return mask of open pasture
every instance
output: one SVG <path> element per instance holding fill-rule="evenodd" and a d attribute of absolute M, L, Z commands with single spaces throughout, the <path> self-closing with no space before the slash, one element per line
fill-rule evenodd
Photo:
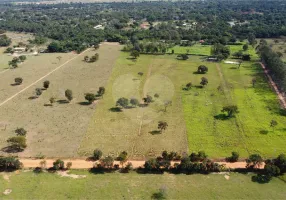
<path fill-rule="evenodd" d="M 36 199 L 82 199 L 84 195 L 84 199 L 150 199 L 153 194 L 159 191 L 159 189 L 164 189 L 167 199 L 247 199 L 284 199 L 286 194 L 285 189 L 285 183 L 278 178 L 273 178 L 270 183 L 262 184 L 250 181 L 254 174 L 241 174 L 237 173 L 200 175 L 201 174 L 188 175 L 180 174 L 182 175 L 166 174 L 162 175 L 150 174 L 137 174 L 133 172 L 126 174 L 114 173 L 96 174 L 92 174 L 87 171 L 73 170 L 68 173 L 74 176 L 79 175 L 85 176 L 81 178 L 61 177 L 61 175 L 54 173 L 44 173 L 36 174 L 30 171 L 26 172 L 20 171 L 17 173 L 6 173 L 0 174 L 0 199 L 30 199 L 32 197 Z M 2 194 L 6 189 L 10 189 L 11 193 L 7 195 Z"/>
<path fill-rule="evenodd" d="M 97 109 L 79 149 L 79 155 L 90 155 L 95 148 L 102 149 L 104 153 L 116 155 L 121 151 L 128 151 L 132 159 L 140 159 L 160 154 L 163 150 L 183 152 L 195 152 L 203 150 L 212 158 L 223 158 L 233 151 L 239 152 L 241 157 L 245 158 L 254 153 L 259 153 L 266 157 L 271 157 L 285 152 L 284 144 L 286 140 L 285 129 L 286 118 L 281 115 L 278 101 L 276 95 L 269 86 L 260 66 L 252 61 L 243 63 L 239 70 L 236 64 L 213 63 L 204 61 L 203 57 L 192 56 L 186 61 L 177 60 L 175 55 L 156 56 L 142 55 L 135 61 L 128 58 L 128 53 L 121 53 L 108 84 L 107 93 L 103 100 L 99 102 Z M 141 99 L 148 94 L 154 96 L 155 92 L 161 96 L 147 107 L 128 108 L 118 112 L 114 109 L 117 99 L 121 97 Z M 237 105 L 239 112 L 234 118 L 226 119 L 221 111 L 225 105 Z M 168 128 L 160 134 L 157 128 L 158 121 L 164 121 L 168 122 Z M 197 66 L 204 64 L 209 68 L 208 74 L 196 74 Z M 199 87 L 202 76 L 208 78 L 209 84 L 203 88 Z M 165 113 L 163 103 L 167 100 L 171 100 L 172 104 Z M 275 120 L 279 123 L 275 129 L 270 128 L 270 120 Z M 189 91 L 182 90 L 188 82 L 192 82 L 193 86 Z M 254 77 L 257 81 L 254 88 L 251 83 Z M 137 76 L 138 72 L 144 72 L 143 77 Z"/>
<path fill-rule="evenodd" d="M 174 47 L 169 49 L 167 53 L 171 53 L 173 49 L 174 51 L 174 53 L 177 54 L 187 54 L 195 55 L 210 56 L 211 54 L 211 45 L 206 45 L 196 44 L 192 46 L 174 46 Z M 243 45 L 227 45 L 230 49 L 230 53 L 232 54 L 236 52 L 244 50 L 243 49 Z M 246 51 L 242 51 L 245 53 L 249 53 L 252 57 L 252 58 L 256 59 L 258 58 L 255 52 L 255 49 L 250 45 L 249 44 L 249 49 Z"/>
<path fill-rule="evenodd" d="M 96 105 L 87 106 L 83 95 L 88 92 L 96 93 L 100 86 L 104 86 L 112 70 L 113 64 L 117 57 L 121 47 L 118 45 L 113 45 L 103 44 L 98 51 L 100 57 L 98 61 L 94 63 L 87 63 L 83 61 L 85 55 L 92 56 L 97 52 L 90 49 L 80 55 L 72 53 L 62 54 L 41 54 L 38 56 L 30 57 L 18 68 L 0 74 L 0 86 L 1 90 L 0 97 L 0 115 L 1 123 L 0 134 L 1 136 L 0 147 L 3 148 L 7 146 L 6 140 L 10 137 L 15 135 L 14 130 L 18 127 L 24 127 L 27 131 L 27 149 L 18 155 L 25 157 L 34 157 L 40 154 L 51 157 L 71 157 L 76 156 L 76 151 Z M 46 79 L 50 81 L 50 87 L 41 94 L 38 98 L 34 98 L 36 88 L 43 88 L 43 83 Z M 73 90 L 73 102 L 67 103 L 64 92 L 67 88 Z M 24 81 L 21 85 L 12 85 L 15 77 L 22 77 Z M 21 93 L 2 105 L 1 104 L 18 92 L 22 92 Z M 56 102 L 51 106 L 49 100 L 52 97 L 56 98 Z M 50 74 L 48 74 L 54 70 L 57 70 Z"/>

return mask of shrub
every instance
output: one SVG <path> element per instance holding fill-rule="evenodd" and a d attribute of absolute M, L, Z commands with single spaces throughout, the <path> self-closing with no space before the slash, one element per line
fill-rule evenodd
<path fill-rule="evenodd" d="M 14 136 L 16 137 L 12 137 L 7 140 L 8 144 L 9 142 L 11 146 L 9 146 L 15 150 L 20 151 L 22 151 L 27 147 L 26 142 L 26 138 L 23 136 Z"/>
<path fill-rule="evenodd" d="M 231 162 L 237 162 L 239 157 L 239 153 L 237 152 L 232 152 L 232 155 L 231 156 L 226 158 L 226 161 Z"/>
<path fill-rule="evenodd" d="M 0 170 L 16 170 L 22 168 L 23 165 L 17 158 L 13 157 L 0 157 Z"/>
<path fill-rule="evenodd" d="M 71 90 L 69 89 L 68 88 L 65 92 L 65 95 L 69 102 L 73 99 L 73 94 Z"/>
<path fill-rule="evenodd" d="M 14 78 L 16 79 L 14 80 L 17 85 L 18 85 L 22 84 L 23 80 L 24 79 L 20 77 L 16 77 L 18 78 Z"/>
<path fill-rule="evenodd" d="M 53 163 L 53 169 L 58 170 L 63 170 L 64 168 L 64 161 L 63 161 L 59 159 L 58 159 L 54 162 Z"/>
<path fill-rule="evenodd" d="M 93 158 L 94 160 L 98 160 L 102 157 L 102 153 L 103 154 L 101 150 L 97 149 L 95 149 L 93 153 Z"/>
<path fill-rule="evenodd" d="M 48 89 L 50 84 L 50 81 L 47 80 L 43 82 L 43 87 L 46 89 Z"/>
<path fill-rule="evenodd" d="M 15 134 L 16 132 L 18 136 L 26 136 L 27 131 L 23 128 L 18 128 L 15 130 Z"/>

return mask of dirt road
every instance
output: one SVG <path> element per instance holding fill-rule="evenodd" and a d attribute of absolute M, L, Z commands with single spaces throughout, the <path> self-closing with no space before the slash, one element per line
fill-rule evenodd
<path fill-rule="evenodd" d="M 68 160 L 63 160 L 65 163 L 70 162 L 72 162 L 72 169 L 88 169 L 93 167 L 96 162 L 89 161 L 78 159 L 66 159 Z M 40 166 L 40 162 L 43 160 L 37 159 L 39 160 L 33 159 L 20 159 L 24 166 L 24 168 L 35 168 Z M 233 169 L 238 168 L 245 168 L 246 166 L 246 162 L 237 162 L 233 163 L 221 162 L 216 162 L 219 164 L 224 164 L 226 167 L 227 168 Z M 127 162 L 131 162 L 133 166 L 133 168 L 137 168 L 145 166 L 144 165 L 145 161 L 129 161 Z M 53 166 L 54 159 L 46 159 L 46 167 L 49 168 Z M 172 166 L 173 165 L 180 162 L 171 162 Z M 115 161 L 114 164 L 120 164 L 119 161 Z M 265 167 L 264 166 L 264 164 L 259 167 L 261 168 Z"/>
<path fill-rule="evenodd" d="M 6 103 L 13 99 L 17 96 L 25 91 L 39 82 L 44 79 L 48 76 L 61 68 L 67 64 L 72 61 L 86 52 L 90 50 L 91 49 L 86 49 L 86 50 L 72 58 L 61 65 L 57 67 L 48 73 L 37 80 L 21 90 L 4 101 L 0 103 L 0 107 L 4 105 Z"/>
<path fill-rule="evenodd" d="M 261 67 L 263 68 L 264 72 L 268 79 L 270 84 L 271 84 L 272 87 L 275 91 L 279 99 L 281 105 L 285 110 L 286 106 L 286 102 L 285 99 L 281 93 L 280 92 L 277 86 L 270 76 L 268 71 L 263 63 L 260 62 Z"/>

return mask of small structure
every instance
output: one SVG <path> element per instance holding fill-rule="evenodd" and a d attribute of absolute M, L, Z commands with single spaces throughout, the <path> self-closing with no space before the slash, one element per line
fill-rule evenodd
<path fill-rule="evenodd" d="M 21 53 L 26 51 L 26 48 L 24 47 L 15 47 L 14 50 L 15 53 Z"/>
<path fill-rule="evenodd" d="M 99 25 L 92 27 L 97 30 L 102 29 L 100 30 L 104 29 L 103 25 Z"/>

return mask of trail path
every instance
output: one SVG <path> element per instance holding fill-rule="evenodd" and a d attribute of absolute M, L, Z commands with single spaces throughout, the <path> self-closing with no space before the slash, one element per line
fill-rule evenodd
<path fill-rule="evenodd" d="M 268 79 L 272 87 L 275 91 L 280 101 L 281 106 L 285 109 L 286 107 L 286 102 L 284 97 L 280 91 L 279 90 L 277 86 L 270 76 L 268 71 L 263 63 L 260 62 L 259 64 L 260 64 L 264 71 L 264 72 Z"/>
<path fill-rule="evenodd" d="M 14 98 L 25 91 L 39 82 L 50 75 L 51 74 L 58 70 L 67 64 L 80 56 L 86 52 L 90 50 L 91 49 L 86 49 L 86 50 L 74 57 L 67 61 L 61 65 L 57 67 L 40 78 L 23 89 L 10 97 L 4 101 L 0 103 L 0 107 Z"/>
<path fill-rule="evenodd" d="M 0 75 L 1 74 L 6 72 L 11 69 L 5 69 L 7 70 L 0 71 Z"/>
<path fill-rule="evenodd" d="M 89 161 L 80 159 L 66 159 L 68 160 L 63 160 L 65 163 L 70 162 L 72 162 L 72 169 L 88 169 L 93 167 L 96 162 Z M 27 159 L 20 159 L 24 166 L 24 168 L 35 168 L 40 166 L 40 162 L 43 160 Z M 235 168 L 246 168 L 246 162 L 237 162 L 233 163 L 221 162 L 216 162 L 219 164 L 223 164 L 228 168 L 234 169 Z M 131 162 L 133 166 L 133 168 L 137 168 L 145 166 L 144 165 L 145 161 L 138 161 L 130 160 L 127 162 Z M 53 166 L 53 161 L 54 163 L 55 159 L 46 159 L 46 167 L 49 168 Z M 173 165 L 180 162 L 173 162 L 172 160 L 171 165 Z M 115 161 L 114 164 L 118 164 L 120 165 L 119 161 Z M 264 166 L 264 164 L 259 167 L 261 168 L 265 167 Z"/>

